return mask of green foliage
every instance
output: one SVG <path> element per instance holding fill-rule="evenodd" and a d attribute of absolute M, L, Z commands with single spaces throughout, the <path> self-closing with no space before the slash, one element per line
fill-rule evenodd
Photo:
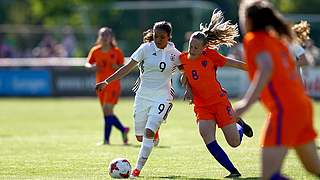
<path fill-rule="evenodd" d="M 45 28 L 43 34 L 26 34 L 20 35 L 16 34 L 10 37 L 16 40 L 17 49 L 32 48 L 39 43 L 44 33 L 49 32 L 58 39 L 62 39 L 61 29 L 66 26 L 70 26 L 75 30 L 75 34 L 78 41 L 78 51 L 80 56 L 86 56 L 89 49 L 96 39 L 96 33 L 99 27 L 106 26 L 112 27 L 119 41 L 120 49 L 122 47 L 127 57 L 138 47 L 142 40 L 142 32 L 148 28 L 152 27 L 153 23 L 160 20 L 166 20 L 171 22 L 173 26 L 173 40 L 179 49 L 182 49 L 184 41 L 184 32 L 197 30 L 199 22 L 207 22 L 210 18 L 211 10 L 199 10 L 199 19 L 194 18 L 193 14 L 195 11 L 189 8 L 176 10 L 176 9 L 159 10 L 155 9 L 151 10 L 126 10 L 112 9 L 112 4 L 115 0 L 43 0 L 0 0 L 0 24 L 21 24 L 38 25 Z M 277 8 L 284 13 L 319 13 L 320 0 L 272 0 Z M 238 21 L 238 0 L 210 0 L 219 5 L 225 12 L 226 19 L 231 19 L 233 23 Z M 9 35 L 5 35 L 5 39 L 9 39 Z"/>
<path fill-rule="evenodd" d="M 307 0 L 309 1 L 303 0 L 272 0 L 272 1 L 275 5 L 281 12 L 288 13 L 294 13 L 319 14 L 320 1 L 318 0 Z"/>

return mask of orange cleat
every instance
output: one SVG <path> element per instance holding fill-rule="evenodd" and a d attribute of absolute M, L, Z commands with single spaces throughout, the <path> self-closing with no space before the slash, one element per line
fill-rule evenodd
<path fill-rule="evenodd" d="M 136 169 L 134 169 L 131 174 L 130 177 L 130 179 L 134 179 L 138 177 L 140 173 L 140 170 Z"/>
<path fill-rule="evenodd" d="M 153 142 L 154 142 L 154 146 L 158 146 L 160 138 L 159 140 L 159 129 L 155 134 Z"/>

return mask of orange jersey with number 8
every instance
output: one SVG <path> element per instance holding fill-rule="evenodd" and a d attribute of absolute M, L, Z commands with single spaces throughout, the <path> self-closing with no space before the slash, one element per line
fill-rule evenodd
<path fill-rule="evenodd" d="M 206 48 L 200 56 L 196 59 L 188 59 L 188 54 L 189 53 L 185 52 L 180 55 L 181 64 L 183 68 L 184 73 L 188 80 L 190 86 L 192 90 L 194 101 L 195 106 L 204 106 L 221 102 L 227 95 L 226 91 L 222 87 L 218 81 L 216 76 L 216 72 L 218 67 L 222 67 L 226 62 L 226 58 L 218 53 L 214 50 Z"/>

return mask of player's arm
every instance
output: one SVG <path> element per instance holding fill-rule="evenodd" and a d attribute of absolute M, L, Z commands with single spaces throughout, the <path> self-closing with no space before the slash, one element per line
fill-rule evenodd
<path fill-rule="evenodd" d="M 180 73 L 182 74 L 180 78 L 180 83 L 181 81 L 182 87 L 186 88 L 185 89 L 184 98 L 184 100 L 189 100 L 189 103 L 192 104 L 193 104 L 193 97 L 192 90 L 188 82 L 187 78 L 184 73 Z"/>
<path fill-rule="evenodd" d="M 138 62 L 132 59 L 128 62 L 128 63 L 121 67 L 114 73 L 103 81 L 96 84 L 96 89 L 98 90 L 102 90 L 105 86 L 113 81 L 118 80 L 124 77 L 125 76 L 135 68 L 138 63 Z"/>
<path fill-rule="evenodd" d="M 298 58 L 297 62 L 297 66 L 304 66 L 309 65 L 309 63 L 310 59 L 309 62 L 305 53 L 303 54 L 301 54 Z"/>
<path fill-rule="evenodd" d="M 226 58 L 226 62 L 225 66 L 227 66 L 243 70 L 247 71 L 245 70 L 247 70 L 246 67 L 246 63 L 245 63 L 242 61 L 234 59 L 230 57 L 224 57 Z"/>
<path fill-rule="evenodd" d="M 270 80 L 272 74 L 273 64 L 271 56 L 268 52 L 259 52 L 256 57 L 257 71 L 255 72 L 254 77 L 243 99 L 236 103 L 235 108 L 235 116 L 238 117 L 250 107 L 254 102 L 258 100 L 261 93 L 263 89 Z"/>

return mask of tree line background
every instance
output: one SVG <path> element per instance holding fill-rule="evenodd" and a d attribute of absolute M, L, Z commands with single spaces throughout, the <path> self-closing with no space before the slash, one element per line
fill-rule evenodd
<path fill-rule="evenodd" d="M 170 9 L 137 11 L 135 10 L 121 10 L 113 8 L 113 3 L 120 1 L 108 0 L 44 0 L 0 0 L 0 43 L 4 44 L 15 49 L 16 51 L 21 53 L 15 56 L 22 57 L 28 55 L 23 51 L 32 51 L 43 40 L 44 36 L 48 34 L 58 42 L 62 41 L 68 35 L 72 34 L 75 38 L 75 52 L 70 56 L 75 57 L 86 56 L 91 46 L 94 44 L 98 29 L 103 26 L 108 26 L 113 29 L 117 38 L 119 45 L 123 50 L 126 56 L 129 56 L 138 46 L 142 41 L 142 32 L 148 28 L 151 28 L 154 22 L 162 20 L 166 20 L 171 22 L 173 26 L 173 40 L 179 49 L 182 49 L 185 42 L 184 33 L 187 31 L 192 31 L 196 30 L 191 21 L 192 17 L 192 10 L 186 8 L 178 11 Z M 284 14 L 316 14 L 320 15 L 320 0 L 272 0 L 275 6 Z M 211 0 L 210 2 L 214 3 L 216 7 L 221 8 L 225 13 L 226 18 L 231 20 L 235 23 L 238 19 L 238 0 Z M 320 45 L 320 37 L 317 36 L 320 32 L 320 22 L 313 22 L 311 36 L 315 40 L 316 44 Z M 201 13 L 201 22 L 208 22 L 212 12 L 204 9 Z"/>

